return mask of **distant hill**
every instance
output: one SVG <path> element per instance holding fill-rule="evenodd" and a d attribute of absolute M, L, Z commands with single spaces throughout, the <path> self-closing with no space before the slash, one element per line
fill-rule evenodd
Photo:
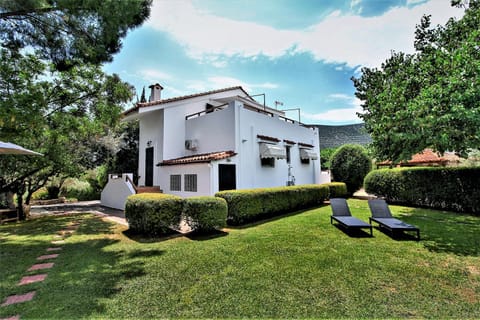
<path fill-rule="evenodd" d="M 369 134 L 365 130 L 364 124 L 362 123 L 360 124 L 342 125 L 338 126 L 322 125 L 314 125 L 319 131 L 320 149 L 329 148 L 335 148 L 345 144 L 356 144 L 365 145 L 369 144 L 372 140 Z"/>

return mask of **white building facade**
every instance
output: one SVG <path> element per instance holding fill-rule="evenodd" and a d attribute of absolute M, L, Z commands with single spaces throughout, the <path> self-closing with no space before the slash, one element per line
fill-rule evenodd
<path fill-rule="evenodd" d="M 138 170 L 140 186 L 158 186 L 166 193 L 186 197 L 205 195 L 213 195 L 220 190 L 243 189 L 320 183 L 319 145 L 318 130 L 286 118 L 283 112 L 260 105 L 240 87 L 229 88 L 170 99 L 161 99 L 161 85 L 152 86 L 151 101 L 138 104 L 133 108 L 125 112 L 125 121 L 138 119 L 140 128 L 139 149 L 139 166 Z"/>

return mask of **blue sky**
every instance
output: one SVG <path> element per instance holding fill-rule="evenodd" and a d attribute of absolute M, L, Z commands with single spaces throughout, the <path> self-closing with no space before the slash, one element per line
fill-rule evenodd
<path fill-rule="evenodd" d="M 119 74 L 121 78 L 135 86 L 139 96 L 143 88 L 158 82 L 164 87 L 162 99 L 240 85 L 252 95 L 265 93 L 267 106 L 275 107 L 274 101 L 283 102 L 279 109 L 301 108 L 301 122 L 312 124 L 324 124 L 337 125 L 361 122 L 355 113 L 361 111 L 360 101 L 354 97 L 354 89 L 350 77 L 360 75 L 361 67 L 380 67 L 381 63 L 390 56 L 392 50 L 412 53 L 415 27 L 423 14 L 431 14 L 434 24 L 443 24 L 452 16 L 461 16 L 462 10 L 450 7 L 450 0 L 173 0 L 153 0 L 151 17 L 144 25 L 130 32 L 123 42 L 123 48 L 114 58 L 113 62 L 103 66 L 106 72 Z M 294 111 L 286 114 L 293 119 L 298 119 L 298 112 Z"/>

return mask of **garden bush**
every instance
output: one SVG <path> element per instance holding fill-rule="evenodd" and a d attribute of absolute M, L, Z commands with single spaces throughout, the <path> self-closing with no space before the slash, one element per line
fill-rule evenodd
<path fill-rule="evenodd" d="M 480 167 L 466 168 L 467 167 L 445 168 L 434 168 L 414 168 L 382 169 L 373 171 L 368 174 L 365 179 L 365 186 L 366 192 L 384 197 L 391 202 L 408 205 L 446 210 L 451 210 L 461 212 L 480 213 Z"/>
<path fill-rule="evenodd" d="M 74 198 L 80 201 L 95 200 L 100 199 L 100 193 L 91 186 L 90 183 L 74 178 L 67 178 L 61 186 L 59 195 L 68 198 Z"/>
<path fill-rule="evenodd" d="M 363 186 L 364 177 L 370 172 L 372 166 L 370 158 L 365 148 L 360 145 L 347 144 L 341 147 L 332 155 L 331 164 L 331 173 L 334 182 L 344 182 L 347 187 L 348 194 L 351 195 Z"/>
<path fill-rule="evenodd" d="M 280 187 L 224 191 L 218 192 L 215 196 L 225 199 L 227 203 L 228 209 L 227 223 L 235 225 L 241 224 L 246 222 L 258 220 L 265 217 L 276 215 L 318 205 L 328 198 L 329 188 L 325 185 L 301 185 L 299 186 Z"/>
<path fill-rule="evenodd" d="M 32 194 L 31 200 L 45 200 L 50 199 L 49 197 L 49 193 L 46 187 L 43 187 L 39 189 Z"/>
<path fill-rule="evenodd" d="M 184 213 L 187 223 L 194 231 L 207 232 L 225 227 L 227 218 L 227 204 L 224 198 L 206 196 L 201 197 L 193 197 L 184 199 Z"/>
<path fill-rule="evenodd" d="M 142 193 L 128 196 L 125 207 L 125 216 L 131 230 L 136 233 L 140 233 L 148 235 L 156 235 L 170 232 L 172 228 L 177 228 L 180 222 L 183 209 L 183 199 L 177 196 L 158 193 Z"/>
<path fill-rule="evenodd" d="M 348 193 L 346 184 L 342 182 L 333 182 L 329 183 L 323 184 L 329 187 L 329 199 L 332 198 L 344 198 L 348 196 Z"/>

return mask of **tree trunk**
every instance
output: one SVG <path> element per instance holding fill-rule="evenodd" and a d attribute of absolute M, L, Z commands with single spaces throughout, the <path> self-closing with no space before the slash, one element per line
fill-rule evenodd
<path fill-rule="evenodd" d="M 17 193 L 17 208 L 19 219 L 20 221 L 26 220 L 27 217 L 26 216 L 23 205 L 23 196 L 20 194 L 22 193 Z"/>

